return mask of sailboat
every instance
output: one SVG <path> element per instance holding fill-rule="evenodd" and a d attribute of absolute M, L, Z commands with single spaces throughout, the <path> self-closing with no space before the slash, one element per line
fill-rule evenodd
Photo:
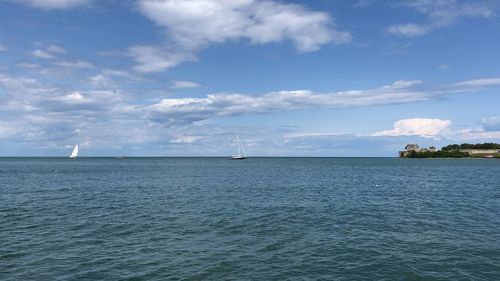
<path fill-rule="evenodd" d="M 240 142 L 239 137 L 240 136 L 237 136 L 237 140 L 238 154 L 236 155 L 232 155 L 228 158 L 231 160 L 242 160 L 246 159 L 246 154 L 243 147 Z M 244 153 L 241 153 L 242 152 Z"/>
<path fill-rule="evenodd" d="M 70 156 L 68 157 L 73 160 L 77 158 L 75 157 L 77 157 L 79 148 L 78 147 L 78 143 L 74 148 Z"/>

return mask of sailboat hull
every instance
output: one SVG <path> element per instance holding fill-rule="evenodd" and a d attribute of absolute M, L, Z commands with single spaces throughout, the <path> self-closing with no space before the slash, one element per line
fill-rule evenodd
<path fill-rule="evenodd" d="M 229 159 L 232 160 L 244 160 L 247 158 L 243 156 L 230 156 Z"/>

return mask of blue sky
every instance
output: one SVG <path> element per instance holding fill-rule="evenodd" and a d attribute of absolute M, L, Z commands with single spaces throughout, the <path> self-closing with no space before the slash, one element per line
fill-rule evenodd
<path fill-rule="evenodd" d="M 0 156 L 66 156 L 78 142 L 82 156 L 226 156 L 236 151 L 235 136 L 239 134 L 249 156 L 392 156 L 407 143 L 441 146 L 451 143 L 500 142 L 500 16 L 500 4 L 496 1 L 421 0 L 407 1 L 363 1 L 182 0 L 140 0 L 118 1 L 68 0 L 2 0 L 0 7 Z"/>

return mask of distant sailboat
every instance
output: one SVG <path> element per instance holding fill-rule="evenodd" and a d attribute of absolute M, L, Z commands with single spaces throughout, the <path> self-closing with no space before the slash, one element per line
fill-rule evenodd
<path fill-rule="evenodd" d="M 74 158 L 75 160 L 78 154 L 79 149 L 78 147 L 78 143 L 74 148 L 69 158 L 74 160 Z"/>
<path fill-rule="evenodd" d="M 246 154 L 244 149 L 240 142 L 239 137 L 238 135 L 237 137 L 237 142 L 238 154 L 236 155 L 232 155 L 228 158 L 231 160 L 242 160 L 246 159 Z M 244 153 L 241 153 L 242 152 Z"/>

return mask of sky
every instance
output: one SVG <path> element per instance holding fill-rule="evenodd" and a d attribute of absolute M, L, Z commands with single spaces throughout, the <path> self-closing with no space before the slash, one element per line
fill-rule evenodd
<path fill-rule="evenodd" d="M 500 142 L 500 2 L 492 0 L 459 1 L 455 0 L 370 1 L 326 0 L 299 1 L 264 0 L 0 0 L 0 156 L 68 156 L 75 144 L 80 144 L 80 156 L 227 156 L 236 152 L 236 138 L 238 134 L 249 156 L 383 156 L 394 157 L 408 143 L 439 147 L 453 143 Z"/>

